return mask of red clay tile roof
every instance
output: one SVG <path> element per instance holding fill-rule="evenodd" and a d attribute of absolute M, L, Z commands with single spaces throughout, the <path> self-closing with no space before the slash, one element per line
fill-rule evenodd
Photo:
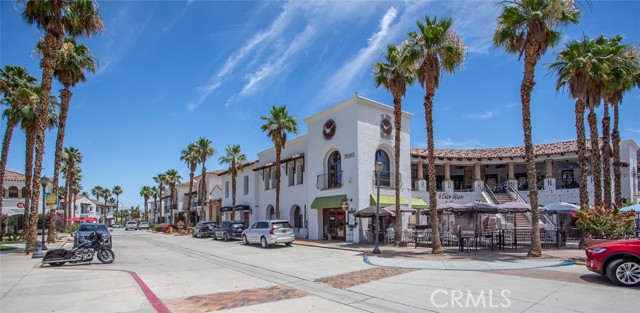
<path fill-rule="evenodd" d="M 218 176 L 225 172 L 226 172 L 226 170 L 218 169 L 217 170 L 209 171 L 205 173 L 210 174 L 218 175 Z"/>
<path fill-rule="evenodd" d="M 9 171 L 11 170 L 6 170 L 5 172 L 5 176 L 4 180 L 7 181 L 20 181 L 24 182 L 26 180 L 25 175 L 17 172 Z"/>
<path fill-rule="evenodd" d="M 466 159 L 489 158 L 498 158 L 521 157 L 525 156 L 524 146 L 517 147 L 486 148 L 476 149 L 435 149 L 435 158 L 462 158 Z M 577 140 L 569 141 L 545 144 L 534 145 L 534 152 L 535 156 L 558 154 L 570 153 L 578 151 L 577 144 Z M 421 148 L 411 148 L 410 152 L 412 157 L 427 157 L 427 149 Z M 587 139 L 587 151 L 590 151 L 591 147 L 590 141 Z"/>
<path fill-rule="evenodd" d="M 241 166 L 244 168 L 246 168 L 251 166 L 258 162 L 258 160 L 254 160 L 246 163 Z M 229 169 L 225 170 L 224 170 L 219 173 L 218 176 L 221 176 L 227 174 L 229 171 Z"/>

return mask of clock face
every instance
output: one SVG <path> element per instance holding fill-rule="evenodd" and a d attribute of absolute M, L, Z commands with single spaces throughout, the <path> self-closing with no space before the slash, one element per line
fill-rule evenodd
<path fill-rule="evenodd" d="M 336 130 L 336 126 L 334 121 L 332 119 L 328 119 L 324 124 L 322 131 L 323 136 L 325 140 L 328 140 L 332 139 L 335 134 Z"/>
<path fill-rule="evenodd" d="M 389 118 L 384 118 L 381 122 L 380 126 L 381 136 L 385 138 L 389 138 L 391 137 L 392 129 L 392 125 Z"/>

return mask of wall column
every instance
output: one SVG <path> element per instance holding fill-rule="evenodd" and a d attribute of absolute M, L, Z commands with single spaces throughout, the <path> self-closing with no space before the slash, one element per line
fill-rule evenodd
<path fill-rule="evenodd" d="M 555 190 L 556 188 L 556 180 L 554 176 L 553 175 L 553 162 L 550 158 L 545 160 L 546 170 L 546 176 L 544 180 L 544 190 Z"/>
<path fill-rule="evenodd" d="M 419 160 L 417 164 L 417 182 L 416 180 L 417 185 L 416 189 L 422 192 L 426 192 L 427 190 L 427 186 L 425 178 L 424 180 L 423 161 Z"/>
<path fill-rule="evenodd" d="M 484 190 L 484 181 L 482 181 L 481 174 L 481 163 L 475 163 L 474 168 L 475 169 L 473 190 L 476 192 L 479 192 Z"/>
<path fill-rule="evenodd" d="M 517 181 L 515 177 L 515 163 L 513 162 L 509 162 L 508 165 L 508 184 L 515 190 L 519 189 L 518 188 L 518 184 Z"/>
<path fill-rule="evenodd" d="M 450 177 L 450 163 L 445 163 L 444 166 L 444 175 L 443 188 L 445 192 L 452 192 L 454 191 L 453 182 Z"/>

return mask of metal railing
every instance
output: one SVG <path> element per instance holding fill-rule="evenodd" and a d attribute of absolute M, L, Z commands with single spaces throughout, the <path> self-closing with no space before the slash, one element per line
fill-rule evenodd
<path fill-rule="evenodd" d="M 507 183 L 506 186 L 507 193 L 513 198 L 514 198 L 514 200 L 525 203 L 528 203 L 522 195 L 511 185 Z"/>
<path fill-rule="evenodd" d="M 493 192 L 490 187 L 488 187 L 485 183 L 484 189 L 484 193 L 485 191 L 488 195 L 490 199 L 493 203 L 497 205 L 501 203 L 499 201 Z"/>
<path fill-rule="evenodd" d="M 342 187 L 343 183 L 343 171 L 338 171 L 333 173 L 327 173 L 318 175 L 316 185 L 317 189 L 321 190 L 333 188 L 338 188 Z"/>
<path fill-rule="evenodd" d="M 395 188 L 396 184 L 395 173 L 390 171 L 384 171 L 380 172 L 380 187 L 384 187 Z M 375 187 L 378 185 L 377 179 L 377 175 L 375 171 L 373 171 L 372 185 Z M 401 188 L 402 186 L 402 174 L 400 174 L 399 177 L 399 184 Z"/>

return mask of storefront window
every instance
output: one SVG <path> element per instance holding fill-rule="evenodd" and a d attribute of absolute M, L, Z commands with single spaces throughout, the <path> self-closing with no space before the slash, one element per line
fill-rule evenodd
<path fill-rule="evenodd" d="M 342 186 L 341 179 L 342 174 L 341 165 L 341 157 L 339 151 L 334 151 L 329 157 L 327 162 L 328 174 L 328 188 L 333 188 Z"/>

